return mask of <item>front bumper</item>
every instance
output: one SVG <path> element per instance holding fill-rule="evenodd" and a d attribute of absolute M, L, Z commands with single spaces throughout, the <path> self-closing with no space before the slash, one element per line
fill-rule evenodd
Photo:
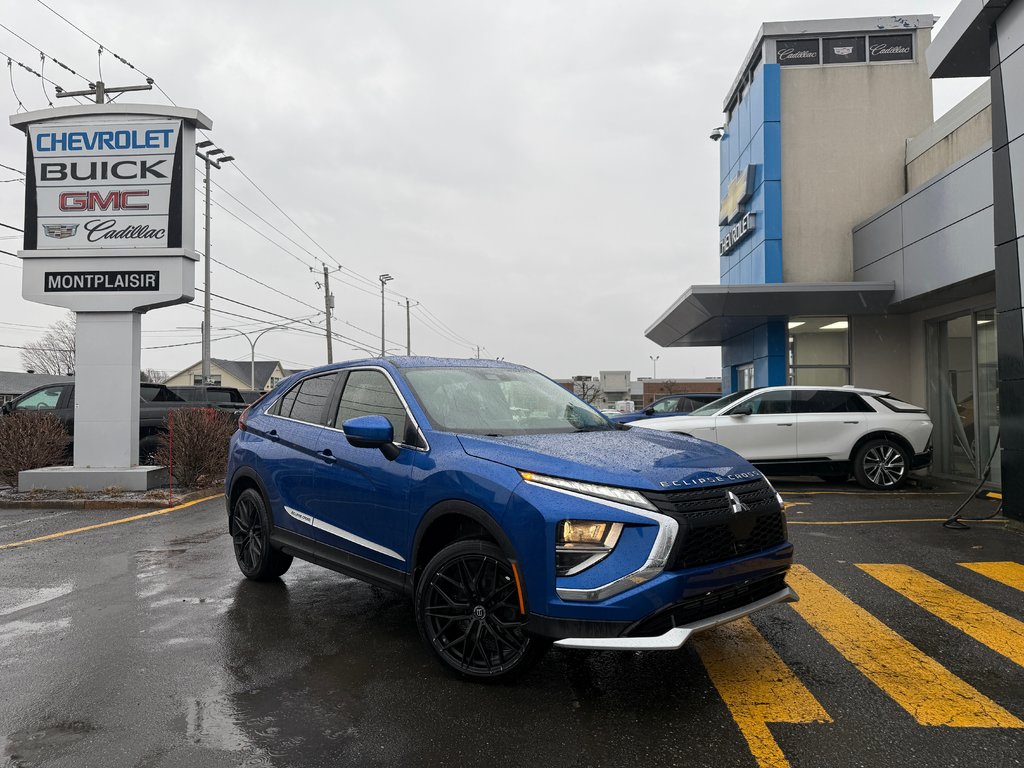
<path fill-rule="evenodd" d="M 911 462 L 911 469 L 914 470 L 926 468 L 932 463 L 932 456 L 933 452 L 931 446 L 921 453 L 915 454 Z"/>
<path fill-rule="evenodd" d="M 738 619 L 777 603 L 799 601 L 799 596 L 786 585 L 783 589 L 746 605 L 693 621 L 682 626 L 673 627 L 660 635 L 650 636 L 625 636 L 605 638 L 573 637 L 558 640 L 553 643 L 558 647 L 597 650 L 623 650 L 630 651 L 653 650 L 675 650 L 681 647 L 693 634 L 713 628 Z"/>

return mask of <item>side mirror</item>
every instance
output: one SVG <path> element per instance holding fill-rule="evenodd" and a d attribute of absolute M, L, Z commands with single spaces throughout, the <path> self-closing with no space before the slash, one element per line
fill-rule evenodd
<path fill-rule="evenodd" d="M 7 415 L 11 413 L 13 409 L 11 402 L 5 402 L 0 408 L 0 414 Z"/>
<path fill-rule="evenodd" d="M 738 406 L 728 414 L 733 417 L 742 416 L 747 416 L 752 414 L 752 408 L 747 404 Z"/>
<path fill-rule="evenodd" d="M 655 412 L 653 408 L 648 408 L 643 411 L 644 415 L 650 416 L 654 415 Z"/>
<path fill-rule="evenodd" d="M 394 443 L 394 433 L 392 425 L 385 417 L 378 415 L 370 415 L 352 418 L 343 423 L 342 428 L 348 442 L 353 446 L 359 448 L 378 448 L 390 462 L 395 460 L 400 452 L 398 447 Z"/>

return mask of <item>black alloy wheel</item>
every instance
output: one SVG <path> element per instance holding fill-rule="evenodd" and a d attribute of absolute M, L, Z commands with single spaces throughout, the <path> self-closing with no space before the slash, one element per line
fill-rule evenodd
<path fill-rule="evenodd" d="M 293 558 L 273 548 L 269 540 L 270 524 L 266 506 L 260 493 L 254 489 L 250 488 L 239 494 L 232 507 L 229 525 L 236 560 L 241 571 L 246 578 L 257 581 L 267 581 L 275 579 L 285 573 L 291 565 Z"/>
<path fill-rule="evenodd" d="M 527 635 L 523 629 L 526 617 L 521 614 L 517 587 L 510 563 L 498 547 L 488 542 L 464 539 L 446 547 L 429 562 L 422 575 L 416 591 L 416 613 L 420 632 L 436 654 L 449 668 L 462 675 L 476 680 L 493 681 L 512 679 L 533 665 L 547 650 L 549 642 Z"/>
<path fill-rule="evenodd" d="M 896 490 L 904 485 L 909 474 L 910 464 L 908 452 L 896 442 L 882 438 L 867 442 L 858 450 L 854 463 L 854 475 L 860 485 L 871 490 Z"/>

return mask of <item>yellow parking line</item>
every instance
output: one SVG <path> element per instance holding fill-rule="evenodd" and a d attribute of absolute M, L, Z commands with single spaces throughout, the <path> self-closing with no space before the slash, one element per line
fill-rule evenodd
<path fill-rule="evenodd" d="M 854 525 L 877 524 L 900 523 L 918 523 L 925 522 L 930 523 L 941 522 L 945 522 L 948 518 L 911 518 L 907 519 L 858 520 L 850 521 L 813 521 L 795 520 L 787 519 L 787 525 Z M 974 521 L 975 522 L 1003 523 L 1006 520 L 990 519 L 992 520 Z"/>
<path fill-rule="evenodd" d="M 939 618 L 1024 668 L 1024 623 L 956 590 L 908 565 L 898 564 L 858 564 L 859 568 Z"/>
<path fill-rule="evenodd" d="M 964 494 L 957 492 L 900 491 L 877 492 L 863 491 L 804 491 L 793 489 L 787 489 L 780 492 L 784 499 L 788 495 L 804 496 L 813 495 L 838 495 L 895 497 L 902 496 L 961 496 Z"/>
<path fill-rule="evenodd" d="M 70 535 L 89 531 L 166 514 L 224 496 L 222 494 L 216 494 L 211 496 L 195 500 L 175 506 L 115 520 L 64 531 L 6 544 L 0 545 L 0 550 L 13 548 L 33 543 L 54 539 Z"/>
<path fill-rule="evenodd" d="M 803 566 L 793 565 L 787 580 L 800 596 L 800 602 L 790 604 L 802 617 L 863 674 L 911 715 L 919 724 L 985 728 L 1024 728 L 1023 722 L 959 678 Z"/>
<path fill-rule="evenodd" d="M 1024 565 L 1013 562 L 979 562 L 977 563 L 960 563 L 961 566 L 969 569 L 989 578 L 1021 591 L 1024 591 Z"/>
<path fill-rule="evenodd" d="M 694 637 L 693 642 L 716 688 L 728 707 L 760 768 L 787 768 L 789 764 L 766 724 L 772 722 L 799 723 L 833 722 L 829 715 L 747 618 Z"/>

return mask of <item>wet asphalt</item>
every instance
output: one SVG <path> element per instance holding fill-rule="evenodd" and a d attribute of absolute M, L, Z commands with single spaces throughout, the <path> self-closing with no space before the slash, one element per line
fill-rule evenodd
<path fill-rule="evenodd" d="M 298 560 L 278 584 L 245 582 L 234 562 L 221 498 L 162 515 L 0 550 L 0 763 L 4 768 L 134 766 L 141 768 L 228 766 L 757 766 L 757 760 L 696 651 L 627 654 L 554 650 L 518 685 L 485 686 L 456 680 L 434 661 L 418 636 L 406 599 Z M 1024 719 L 1024 669 L 865 575 L 854 563 L 906 563 L 1019 620 L 1024 620 L 1021 592 L 960 568 L 965 561 L 1024 561 L 1024 536 L 998 523 L 974 523 L 969 531 L 950 531 L 933 522 L 866 523 L 944 517 L 962 500 L 959 489 L 927 489 L 887 496 L 863 494 L 856 487 L 782 482 L 798 561 L 1018 718 Z M 1024 729 L 922 726 L 874 685 L 788 605 L 757 613 L 752 622 L 833 719 L 828 723 L 771 723 L 770 733 L 793 766 L 1012 766 L 1024 764 Z M 133 511 L 0 510 L 0 545 L 131 516 Z M 979 515 L 993 511 L 995 502 L 978 500 L 969 509 Z M 838 526 L 810 525 L 822 521 L 857 523 Z"/>

